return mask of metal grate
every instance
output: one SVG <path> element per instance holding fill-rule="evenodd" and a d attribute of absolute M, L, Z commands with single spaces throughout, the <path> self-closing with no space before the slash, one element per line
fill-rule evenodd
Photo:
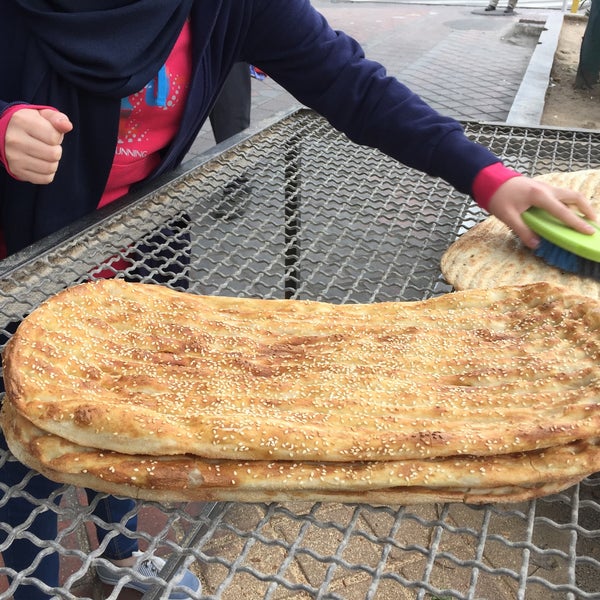
<path fill-rule="evenodd" d="M 51 294 L 106 270 L 110 257 L 125 258 L 129 264 L 121 276 L 206 294 L 299 298 L 344 303 L 421 299 L 452 291 L 439 274 L 439 259 L 456 236 L 483 217 L 478 208 L 443 182 L 403 167 L 376 151 L 353 144 L 310 111 L 300 110 L 246 136 L 238 136 L 231 146 L 184 167 L 176 175 L 111 206 L 88 219 L 0 263 L 0 332 L 5 342 L 14 331 L 15 324 Z M 392 507 L 297 503 L 279 504 L 196 503 L 168 506 L 139 502 L 140 528 L 133 535 L 143 548 L 170 556 L 158 586 L 146 598 L 165 598 L 172 572 L 184 564 L 202 575 L 205 597 L 218 599 L 299 598 L 338 599 L 433 598 L 555 600 L 600 598 L 600 478 L 592 477 L 561 494 L 524 504 L 471 507 L 462 504 Z M 530 174 L 595 167 L 599 155 L 600 133 L 466 123 L 468 135 L 503 156 L 508 165 Z M 40 510 L 55 510 L 62 525 L 57 540 L 38 542 L 42 553 L 58 552 L 69 571 L 59 590 L 49 590 L 36 579 L 35 585 L 61 598 L 75 598 L 104 550 L 95 546 L 89 525 L 98 521 L 81 492 L 65 486 L 62 502 L 35 501 Z M 14 583 L 0 598 L 8 598 L 16 587 L 31 581 L 28 572 L 14 574 Z M 0 482 L 1 502 L 23 493 L 20 485 L 9 487 Z M 27 521 L 21 529 L 10 532 L 0 551 L 27 534 Z M 114 598 L 131 576 L 125 569 L 121 582 L 108 598 Z M 113 532 L 126 532 L 124 522 L 107 525 Z M 1 453 L 0 461 L 13 459 Z"/>

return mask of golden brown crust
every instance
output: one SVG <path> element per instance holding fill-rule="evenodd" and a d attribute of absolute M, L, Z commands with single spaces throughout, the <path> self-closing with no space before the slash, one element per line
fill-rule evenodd
<path fill-rule="evenodd" d="M 25 319 L 4 353 L 7 396 L 18 412 L 44 430 L 80 445 L 131 454 L 190 454 L 220 460 L 315 460 L 319 461 L 392 460 L 437 456 L 506 454 L 559 445 L 594 436 L 600 428 L 599 311 L 597 302 L 548 284 L 460 292 L 420 302 L 336 306 L 327 303 L 195 296 L 156 286 L 109 280 L 77 286 L 53 297 Z"/>
<path fill-rule="evenodd" d="M 491 216 L 464 234 L 450 246 L 443 256 L 441 262 L 441 270 L 446 280 L 457 290 L 548 282 L 565 286 L 572 292 L 582 294 L 596 299 L 600 298 L 600 281 L 565 272 L 548 264 L 541 258 L 536 257 L 531 250 L 527 249 L 507 226 L 495 217 Z M 596 209 L 600 211 L 600 169 L 561 173 L 557 172 L 541 175 L 535 178 L 555 186 L 579 191 L 585 195 Z"/>
<path fill-rule="evenodd" d="M 544 451 L 494 457 L 455 457 L 409 461 L 329 463 L 278 461 L 225 461 L 207 460 L 193 456 L 171 456 L 125 455 L 76 445 L 39 429 L 18 414 L 7 403 L 2 409 L 2 423 L 10 449 L 19 460 L 54 480 L 109 493 L 149 500 L 168 501 L 230 500 L 245 501 L 292 501 L 296 500 L 354 502 L 368 502 L 374 504 L 409 504 L 454 501 L 476 503 L 521 501 L 562 490 L 594 471 L 600 457 L 600 440 L 580 442 Z"/>

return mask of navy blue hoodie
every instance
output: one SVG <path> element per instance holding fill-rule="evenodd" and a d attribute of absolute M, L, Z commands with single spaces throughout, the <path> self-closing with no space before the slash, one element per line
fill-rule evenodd
<path fill-rule="evenodd" d="M 405 164 L 446 180 L 463 193 L 468 193 L 479 170 L 500 160 L 485 148 L 468 140 L 458 122 L 437 113 L 396 79 L 388 76 L 382 65 L 366 59 L 358 42 L 341 32 L 333 30 L 307 0 L 79 0 L 9 0 L 2 3 L 0 26 L 0 113 L 16 101 L 53 106 L 68 115 L 75 128 L 64 138 L 62 159 L 53 183 L 40 186 L 17 181 L 0 168 L 0 225 L 5 233 L 8 252 L 12 253 L 94 211 L 106 184 L 116 145 L 121 98 L 138 91 L 156 75 L 171 50 L 187 16 L 191 16 L 193 47 L 193 75 L 181 128 L 152 178 L 172 169 L 182 161 L 204 123 L 232 64 L 240 60 L 255 64 L 307 106 L 314 109 L 355 142 L 377 148 Z"/>

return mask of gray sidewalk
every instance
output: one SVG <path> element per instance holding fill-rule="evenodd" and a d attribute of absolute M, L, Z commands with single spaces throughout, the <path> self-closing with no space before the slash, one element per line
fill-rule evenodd
<path fill-rule="evenodd" d="M 325 15 L 334 28 L 343 30 L 361 42 L 367 56 L 384 64 L 389 73 L 397 77 L 442 113 L 459 119 L 489 122 L 507 122 L 518 93 L 525 103 L 524 108 L 535 116 L 536 104 L 540 102 L 545 92 L 563 14 L 559 8 L 527 8 L 531 3 L 542 4 L 542 0 L 530 0 L 518 5 L 516 15 L 506 16 L 502 13 L 504 3 L 500 0 L 498 13 L 490 15 L 483 12 L 486 1 L 482 0 L 465 5 L 396 3 L 384 2 L 314 0 L 313 5 Z M 300 106 L 294 98 L 270 79 L 252 82 L 252 126 Z M 214 146 L 211 128 L 206 124 L 191 151 L 191 158 Z M 532 69 L 537 75 L 524 97 L 522 86 Z M 537 60 L 536 68 L 530 69 L 532 60 Z"/>

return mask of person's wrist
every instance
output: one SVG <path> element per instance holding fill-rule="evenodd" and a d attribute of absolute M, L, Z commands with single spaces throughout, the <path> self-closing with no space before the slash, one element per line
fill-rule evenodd
<path fill-rule="evenodd" d="M 0 161 L 10 176 L 14 178 L 14 174 L 10 172 L 6 156 L 6 134 L 10 120 L 15 113 L 29 105 L 20 103 L 18 104 L 10 104 L 0 115 Z"/>
<path fill-rule="evenodd" d="M 491 199 L 500 186 L 509 180 L 522 175 L 518 172 L 505 166 L 501 162 L 497 162 L 482 169 L 478 174 L 473 182 L 472 193 L 475 202 L 482 208 L 489 211 L 489 204 Z"/>

